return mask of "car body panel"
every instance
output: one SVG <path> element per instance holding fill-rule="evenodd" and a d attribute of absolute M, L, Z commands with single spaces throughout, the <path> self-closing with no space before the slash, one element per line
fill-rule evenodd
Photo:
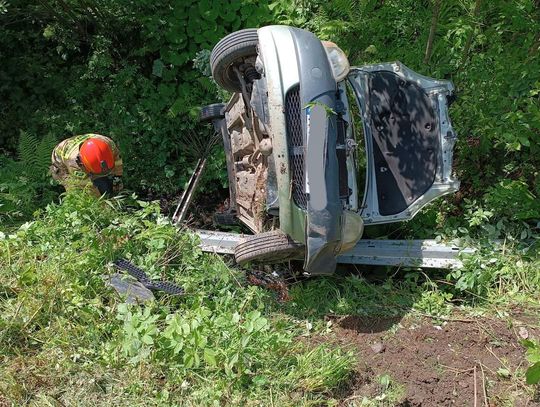
<path fill-rule="evenodd" d="M 335 112 L 337 87 L 324 47 L 315 35 L 307 31 L 290 27 L 270 26 L 259 29 L 259 47 L 268 89 L 270 126 L 272 130 L 273 156 L 277 171 L 279 198 L 280 229 L 306 245 L 305 270 L 314 273 L 333 271 L 335 267 L 335 254 L 339 249 L 341 238 L 341 224 L 342 208 L 338 187 L 338 173 L 336 151 L 336 136 L 337 132 Z M 302 216 L 305 220 L 304 236 L 293 229 L 292 207 L 302 209 Z M 309 127 L 310 114 L 316 122 L 317 126 Z M 298 79 L 292 72 L 291 66 L 296 67 Z M 306 157 L 318 157 L 307 164 Z M 284 119 L 286 133 L 281 133 Z M 291 39 L 294 46 L 294 52 L 290 45 Z M 319 199 L 314 201 L 312 194 Z M 281 140 L 287 140 L 286 146 Z M 281 129 L 277 134 L 274 129 Z"/>
<path fill-rule="evenodd" d="M 286 125 L 284 117 L 284 105 L 285 95 L 289 89 L 298 84 L 299 80 L 299 73 L 295 64 L 288 64 L 284 62 L 296 60 L 296 53 L 294 43 L 289 28 L 284 26 L 269 26 L 258 29 L 260 56 L 264 69 L 264 77 L 266 81 L 269 125 L 273 151 L 272 155 L 274 163 L 278 189 L 279 214 L 280 228 L 295 240 L 301 242 L 305 242 L 305 215 L 291 203 L 290 188 L 291 179 L 289 169 L 289 155 L 286 132 Z M 287 70 L 287 66 L 293 68 Z"/>
<path fill-rule="evenodd" d="M 398 62 L 373 65 L 352 69 L 349 75 L 349 80 L 355 92 L 362 114 L 367 160 L 366 186 L 361 214 L 366 224 L 378 224 L 409 220 L 425 205 L 438 197 L 458 190 L 460 182 L 452 177 L 452 153 L 456 138 L 448 114 L 448 98 L 453 94 L 453 87 L 450 81 L 436 80 L 418 74 Z"/>

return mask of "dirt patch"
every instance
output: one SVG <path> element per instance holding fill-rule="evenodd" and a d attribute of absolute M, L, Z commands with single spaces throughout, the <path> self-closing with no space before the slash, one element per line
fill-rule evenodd
<path fill-rule="evenodd" d="M 360 361 L 346 391 L 341 396 L 343 406 L 353 405 L 364 397 L 373 398 L 381 394 L 381 387 L 376 378 L 381 375 L 388 375 L 398 384 L 404 386 L 404 393 L 397 405 L 408 406 L 475 406 L 475 398 L 478 406 L 512 405 L 517 406 L 540 406 L 540 402 L 534 394 L 534 389 L 524 384 L 523 373 L 527 366 L 524 356 L 524 350 L 520 343 L 519 323 L 513 325 L 501 320 L 484 318 L 476 318 L 467 322 L 455 320 L 438 323 L 431 319 L 408 318 L 400 321 L 399 318 L 377 319 L 350 316 L 336 320 L 335 337 L 339 344 L 356 352 Z M 528 326 L 527 331 L 531 336 L 538 337 L 536 328 Z"/>

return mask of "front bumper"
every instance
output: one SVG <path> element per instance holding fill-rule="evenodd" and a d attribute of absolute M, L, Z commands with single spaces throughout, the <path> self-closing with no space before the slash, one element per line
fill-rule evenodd
<path fill-rule="evenodd" d="M 297 28 L 281 26 L 269 26 L 259 29 L 259 45 L 268 91 L 269 119 L 272 137 L 273 153 L 278 181 L 280 228 L 294 239 L 307 245 L 303 269 L 313 274 L 332 274 L 336 265 L 336 257 L 341 245 L 343 209 L 340 198 L 338 158 L 336 153 L 337 133 L 336 114 L 337 86 L 321 40 L 311 33 Z"/>

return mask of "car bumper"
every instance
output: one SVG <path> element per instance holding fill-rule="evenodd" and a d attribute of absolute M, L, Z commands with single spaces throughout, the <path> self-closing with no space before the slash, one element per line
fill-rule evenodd
<path fill-rule="evenodd" d="M 337 86 L 322 43 L 311 33 L 297 28 L 278 26 L 269 26 L 259 29 L 259 44 L 267 81 L 269 116 L 273 146 L 273 153 L 278 179 L 280 228 L 296 240 L 306 244 L 304 269 L 313 274 L 332 274 L 336 265 L 336 258 L 341 246 L 343 210 L 339 191 L 338 158 L 336 152 L 337 133 L 336 114 Z"/>

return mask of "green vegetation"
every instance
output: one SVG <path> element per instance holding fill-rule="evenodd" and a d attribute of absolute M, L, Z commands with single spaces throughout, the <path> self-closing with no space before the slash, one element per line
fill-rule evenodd
<path fill-rule="evenodd" d="M 136 190 L 173 193 L 183 187 L 199 151 L 193 151 L 193 141 L 209 138 L 209 130 L 197 124 L 198 110 L 201 105 L 215 102 L 218 97 L 217 91 L 211 80 L 193 67 L 193 61 L 201 50 L 209 50 L 221 38 L 231 31 L 267 23 L 270 17 L 265 1 L 162 1 L 97 1 L 59 0 L 37 3 L 25 0 L 14 0 L 5 4 L 5 13 L 0 14 L 2 33 L 0 40 L 3 62 L 0 72 L 0 97 L 4 102 L 1 108 L 3 119 L 0 125 L 0 149 L 14 154 L 20 129 L 40 138 L 49 134 L 58 141 L 74 134 L 93 132 L 109 135 L 119 144 L 125 159 L 125 172 L 129 187 Z M 226 178 L 222 173 L 223 155 L 216 151 L 217 163 L 208 169 L 208 178 L 224 183 Z M 152 165 L 148 165 L 148 151 L 152 151 Z"/>
<path fill-rule="evenodd" d="M 457 101 L 452 105 L 451 114 L 459 139 L 456 155 L 456 171 L 463 184 L 460 195 L 442 212 L 457 221 L 468 203 L 491 213 L 492 224 L 503 217 L 527 221 L 540 218 L 538 158 L 540 150 L 540 83 L 537 75 L 540 57 L 537 33 L 540 29 L 539 6 L 534 0 L 504 1 L 430 1 L 396 0 L 383 2 L 339 0 L 329 2 L 228 0 L 159 2 L 151 1 L 130 2 L 123 0 L 86 2 L 73 0 L 33 4 L 25 0 L 2 3 L 0 48 L 3 56 L 0 95 L 6 102 L 2 106 L 0 150 L 14 157 L 21 131 L 37 138 L 62 139 L 73 134 L 93 131 L 112 136 L 118 143 L 125 158 L 126 186 L 132 190 L 172 195 L 182 189 L 209 133 L 209 129 L 196 123 L 198 109 L 223 97 L 209 77 L 207 58 L 209 51 L 218 40 L 231 31 L 273 23 L 291 24 L 312 30 L 322 38 L 335 41 L 347 52 L 352 65 L 399 60 L 418 72 L 453 80 L 457 90 Z M 223 153 L 215 148 L 206 176 L 206 190 L 221 189 L 227 180 L 223 172 Z M 151 166 L 147 159 L 147 151 L 152 151 Z"/>
<path fill-rule="evenodd" d="M 263 289 L 247 286 L 239 270 L 230 269 L 220 257 L 201 253 L 193 236 L 179 231 L 160 215 L 156 205 L 125 198 L 114 201 L 98 201 L 87 195 L 68 195 L 61 205 L 50 204 L 33 222 L 26 224 L 10 236 L 0 235 L 0 299 L 0 393 L 17 404 L 31 399 L 44 403 L 60 398 L 63 404 L 73 405 L 83 398 L 88 405 L 146 405 L 182 399 L 184 405 L 233 404 L 270 405 L 301 405 L 326 398 L 348 378 L 354 359 L 350 353 L 323 345 L 316 346 L 297 339 L 306 324 L 280 311 L 271 295 Z M 162 276 L 180 283 L 188 293 L 182 298 L 164 296 L 149 304 L 127 306 L 104 284 L 103 277 L 110 272 L 110 262 L 120 256 L 126 257 L 147 270 L 153 277 Z"/>
<path fill-rule="evenodd" d="M 532 365 L 527 369 L 526 374 L 526 380 L 528 384 L 536 384 L 540 383 L 540 346 L 537 341 L 533 340 L 524 340 L 523 344 L 527 349 L 527 359 Z"/>
<path fill-rule="evenodd" d="M 32 401 L 44 404 L 58 400 L 67 405 L 77 404 L 82 397 L 88 405 L 165 405 L 181 399 L 185 405 L 229 404 L 234 405 L 309 405 L 313 403 L 332 403 L 341 388 L 346 385 L 356 360 L 352 352 L 327 344 L 317 345 L 310 339 L 322 335 L 330 337 L 333 329 L 326 316 L 355 315 L 373 318 L 429 315 L 443 320 L 454 312 L 449 301 L 457 299 L 468 303 L 460 312 L 489 312 L 490 303 L 503 310 L 506 304 L 495 300 L 499 290 L 485 289 L 494 297 L 462 296 L 456 288 L 440 286 L 415 270 L 387 280 L 381 285 L 370 283 L 358 276 L 319 278 L 291 286 L 291 302 L 280 306 L 268 290 L 247 285 L 241 270 L 229 267 L 220 256 L 201 253 L 194 235 L 176 229 L 160 214 L 158 206 L 126 196 L 107 201 L 76 193 L 65 196 L 61 204 L 50 204 L 31 221 L 9 234 L 0 233 L 0 343 L 0 394 L 17 404 Z M 125 257 L 149 272 L 152 277 L 173 280 L 186 288 L 185 297 L 162 296 L 151 303 L 127 306 L 103 280 L 112 270 L 111 261 Z M 381 379 L 381 391 L 375 405 L 390 405 L 404 394 L 401 385 Z M 518 286 L 520 296 L 536 293 L 536 287 Z M 507 295 L 505 302 L 512 301 L 512 285 L 499 288 Z"/>
<path fill-rule="evenodd" d="M 333 342 L 333 317 L 351 315 L 369 318 L 427 316 L 436 323 L 451 319 L 454 314 L 507 316 L 514 308 L 538 310 L 540 275 L 539 239 L 540 203 L 540 4 L 537 0 L 493 1 L 342 0 L 322 1 L 187 0 L 169 1 L 0 0 L 0 115 L 0 403 L 44 405 L 333 405 L 343 400 L 359 355 Z M 223 258 L 199 252 L 195 236 L 171 226 L 156 204 L 137 200 L 132 190 L 148 201 L 160 195 L 173 196 L 181 191 L 201 153 L 211 154 L 202 188 L 213 197 L 227 184 L 222 150 L 204 151 L 211 129 L 196 123 L 199 107 L 225 99 L 208 75 L 208 54 L 216 42 L 231 31 L 270 23 L 290 24 L 306 28 L 344 48 L 353 65 L 399 60 L 419 73 L 453 80 L 458 94 L 450 112 L 459 139 L 455 154 L 455 170 L 462 183 L 461 191 L 427 208 L 408 224 L 366 231 L 370 235 L 410 238 L 438 237 L 477 247 L 476 254 L 465 260 L 465 268 L 447 273 L 392 269 L 382 282 L 370 282 L 373 273 L 312 279 L 291 286 L 291 302 L 280 305 L 269 291 L 247 285 L 242 272 Z M 52 146 L 64 137 L 94 131 L 117 140 L 124 158 L 128 194 L 101 202 L 80 193 L 64 196 L 47 174 Z M 103 282 L 116 258 L 124 256 L 156 277 L 174 280 L 187 290 L 183 298 L 161 296 L 149 304 L 127 305 Z M 393 405 L 404 398 L 404 386 L 386 374 L 375 381 L 379 395 L 351 400 L 358 405 Z M 525 374 L 525 364 L 510 375 L 520 386 L 539 382 L 538 336 L 522 341 L 531 368 Z"/>
<path fill-rule="evenodd" d="M 56 139 L 50 134 L 41 139 L 21 131 L 17 147 L 18 156 L 16 160 L 5 157 L 1 166 L 0 179 L 0 221 L 6 221 L 28 218 L 36 208 L 57 198 L 58 194 L 51 186 L 51 181 L 48 171 L 51 161 L 51 153 L 56 144 Z"/>

